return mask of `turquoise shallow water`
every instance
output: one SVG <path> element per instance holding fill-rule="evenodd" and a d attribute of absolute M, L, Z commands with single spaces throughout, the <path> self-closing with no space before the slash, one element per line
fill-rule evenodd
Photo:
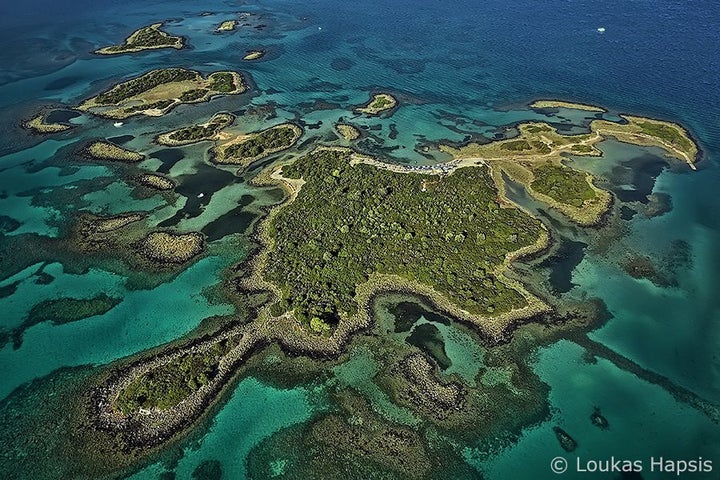
<path fill-rule="evenodd" d="M 380 2 L 276 1 L 242 5 L 231 2 L 74 2 L 31 1 L 0 5 L 0 56 L 6 68 L 0 73 L 0 213 L 19 223 L 7 236 L 29 234 L 58 237 L 79 209 L 104 215 L 132 210 L 150 211 L 150 224 L 184 231 L 202 230 L 233 246 L 236 258 L 207 257 L 161 285 L 148 290 L 127 288 L 125 276 L 98 268 L 74 274 L 57 262 L 43 267 L 55 279 L 45 286 L 31 275 L 42 265 L 27 265 L 20 273 L 0 271 L 0 289 L 18 282 L 16 291 L 0 299 L 3 329 L 15 328 L 40 301 L 65 296 L 88 298 L 100 292 L 122 296 L 122 302 L 106 314 L 59 326 L 45 322 L 26 330 L 20 349 L 7 345 L 0 352 L 1 399 L 17 387 L 67 365 L 102 365 L 184 336 L 211 315 L 232 313 L 229 305 L 209 303 L 202 290 L 218 283 L 220 272 L 246 254 L 241 242 L 261 208 L 278 201 L 277 194 L 249 186 L 244 178 L 211 169 L 206 162 L 207 143 L 170 152 L 150 143 L 156 134 L 182 124 L 205 120 L 218 109 L 237 112 L 236 130 L 251 131 L 290 119 L 304 122 L 307 140 L 336 141 L 331 126 L 341 118 L 363 127 L 362 149 L 403 162 L 430 163 L 421 146 L 441 139 L 460 141 L 477 135 L 494 136 L 518 121 L 549 118 L 525 107 L 531 99 L 549 96 L 600 104 L 618 112 L 656 116 L 684 123 L 701 144 L 704 158 L 695 174 L 679 167 L 634 179 L 627 173 L 646 160 L 659 163 L 658 152 L 606 141 L 603 159 L 578 159 L 575 164 L 608 178 L 610 187 L 638 196 L 643 187 L 671 197 L 672 210 L 652 219 L 639 214 L 621 224 L 625 233 L 606 250 L 587 248 L 578 263 L 569 262 L 567 299 L 601 298 L 612 318 L 589 338 L 711 403 L 720 404 L 720 303 L 716 294 L 720 266 L 718 201 L 720 130 L 716 119 L 720 102 L 720 12 L 716 5 L 699 2 L 517 2 Z M 552 457 L 662 456 L 713 458 L 720 469 L 720 435 L 717 424 L 657 386 L 601 358 L 594 364 L 584 362 L 583 348 L 568 340 L 544 347 L 530 366 L 550 388 L 550 418 L 526 429 L 518 442 L 485 453 L 465 444 L 467 461 L 489 478 L 535 478 L 548 474 Z M 117 81 L 146 70 L 173 65 L 209 71 L 228 68 L 247 70 L 257 87 L 252 94 L 181 107 L 161 119 L 130 119 L 121 127 L 85 115 L 73 120 L 79 127 L 48 139 L 30 136 L 17 126 L 42 104 L 74 104 Z M 200 462 L 219 461 L 225 479 L 252 476 L 244 465 L 251 448 L 282 428 L 304 422 L 317 414 L 306 398 L 309 385 L 281 391 L 249 378 L 241 381 L 195 443 L 179 446 L 185 453 L 174 470 L 178 478 L 189 478 Z M 179 197 L 171 203 L 159 195 L 136 199 L 123 173 L 104 166 L 77 163 L 73 171 L 40 164 L 48 160 L 64 163 L 78 140 L 123 135 L 135 137 L 124 144 L 151 156 L 140 167 L 165 172 L 179 180 Z M 118 41 L 139 26 L 167 18 L 167 31 L 188 37 L 192 49 L 107 58 L 90 56 L 92 49 Z M 631 279 L 621 268 L 622 259 L 638 253 L 664 263 L 680 239 L 688 244 L 690 261 L 673 269 L 674 286 L 660 287 L 645 279 Z M 451 366 L 446 370 L 471 382 L 483 365 L 483 348 L 473 348 L 471 336 L 442 323 L 430 322 L 440 331 Z M 362 351 L 334 369 L 336 379 L 376 399 L 381 409 L 400 419 L 403 415 L 371 379 L 378 368 Z M 355 118 L 350 107 L 363 103 L 379 88 L 398 95 L 403 106 L 389 118 Z M 218 22 L 244 9 L 256 13 L 261 29 L 248 27 L 226 36 L 211 32 Z M 578 441 L 578 450 L 566 455 L 553 436 L 552 426 L 561 426 Z M 588 114 L 562 111 L 548 120 L 580 129 Z M 239 60 L 247 48 L 267 48 L 266 60 L 250 63 Z M 153 463 L 132 478 L 156 478 L 169 466 Z M 565 224 L 559 231 L 566 238 L 589 243 L 595 235 L 578 233 Z M 611 425 L 600 431 L 588 418 L 598 406 Z M 238 227 L 224 228 L 210 225 L 219 218 Z M 645 471 L 642 478 L 664 478 Z"/>

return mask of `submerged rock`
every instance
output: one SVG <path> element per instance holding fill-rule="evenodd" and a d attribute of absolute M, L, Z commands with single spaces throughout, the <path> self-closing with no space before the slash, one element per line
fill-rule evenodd
<path fill-rule="evenodd" d="M 560 445 L 566 452 L 573 452 L 577 447 L 577 442 L 565 431 L 561 427 L 555 426 L 553 430 Z"/>
<path fill-rule="evenodd" d="M 601 414 L 600 409 L 596 407 L 591 415 L 591 420 L 592 424 L 603 430 L 607 429 L 609 426 L 607 419 Z"/>

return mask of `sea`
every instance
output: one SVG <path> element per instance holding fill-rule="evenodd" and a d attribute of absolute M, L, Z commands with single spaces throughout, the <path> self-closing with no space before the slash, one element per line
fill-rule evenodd
<path fill-rule="evenodd" d="M 536 347 L 525 362 L 547 388 L 547 415 L 508 440 L 447 445 L 468 464 L 468 478 L 505 479 L 568 478 L 719 478 L 720 461 L 720 149 L 720 3 L 696 0 L 515 0 L 370 0 L 150 1 L 0 1 L 0 247 L 5 260 L 0 275 L 0 329 L 6 336 L 0 349 L 0 408 L 61 372 L 80 367 L 94 370 L 188 336 L 208 317 L 234 314 L 233 304 L 209 293 L 219 289 L 225 272 L 252 252 L 252 231 L 268 207 L 281 201 L 277 189 L 248 184 L 259 166 L 240 176 L 207 163 L 208 143 L 180 148 L 159 147 L 151 140 L 162 131 L 205 120 L 219 110 L 237 112 L 236 128 L 249 133 L 285 121 L 299 121 L 306 131 L 299 149 L 315 143 L 339 143 L 332 125 L 349 120 L 364 131 L 355 148 L 396 163 L 425 164 L 447 160 L 431 147 L 440 141 L 504 138 L 518 122 L 542 120 L 579 134 L 596 114 L 568 109 L 535 111 L 528 106 L 534 99 L 559 99 L 604 106 L 610 120 L 625 112 L 680 123 L 691 133 L 701 150 L 696 172 L 657 151 L 605 140 L 600 158 L 567 158 L 570 165 L 594 173 L 615 196 L 614 213 L 602 228 L 578 229 L 528 198 L 517 185 L 509 193 L 553 228 L 553 241 L 562 246 L 553 257 L 533 266 L 539 290 L 549 292 L 557 303 L 594 299 L 603 303 L 607 318 L 579 341 L 569 336 Z M 359 393 L 384 399 L 378 409 L 397 409 L 372 380 L 378 368 L 354 357 L 333 368 L 328 378 L 282 386 L 251 376 L 238 379 L 209 418 L 175 446 L 173 461 L 156 455 L 117 475 L 138 480 L 165 478 L 264 478 L 251 460 L 259 445 L 286 430 L 306 426 L 328 412 L 323 391 L 347 380 Z M 155 276 L 60 253 L 5 249 L 11 240 L 42 237 L 55 246 L 79 212 L 109 215 L 130 211 L 149 212 L 152 227 L 206 233 L 211 253 L 171 276 Z M 175 66 L 207 72 L 233 68 L 250 74 L 251 93 L 178 108 L 162 118 L 133 118 L 116 127 L 114 122 L 66 110 L 115 83 L 155 68 Z M 179 182 L 174 202 L 161 195 L 137 196 L 134 186 L 111 166 L 77 160 L 71 153 L 85 141 L 103 137 L 148 155 L 141 167 L 170 175 Z M 34 306 L 57 297 L 92 298 L 103 293 L 121 300 L 108 313 L 61 325 L 47 321 L 23 327 Z M 186 37 L 189 47 L 101 58 L 91 51 L 118 43 L 139 27 L 162 21 L 167 32 Z M 475 377 L 486 346 L 473 345 L 456 326 L 421 315 L 412 329 L 428 323 L 437 326 L 452 364 L 443 374 Z M 51 478 L 62 458 L 48 457 L 30 473 L 11 462 L 11 448 L 0 445 L 2 478 Z M 43 108 L 56 108 L 55 118 L 76 126 L 67 132 L 45 136 L 30 134 L 19 125 Z M 351 111 L 379 91 L 395 94 L 401 105 L 391 116 L 362 117 Z M 663 280 L 630 276 L 625 265 L 640 256 L 655 264 Z M 642 472 L 601 471 L 610 459 L 641 461 Z M 218 34 L 214 27 L 244 11 L 253 15 L 233 33 Z M 276 479 L 288 475 L 286 451 L 279 449 L 273 461 Z M 565 451 L 555 436 L 558 426 L 578 443 L 572 452 Z M 676 473 L 682 466 L 710 460 L 710 470 Z M 268 52 L 260 61 L 242 61 L 245 52 L 256 48 Z M 594 411 L 602 412 L 608 427 L 600 428 L 590 420 Z M 380 467 L 363 478 L 388 478 Z"/>

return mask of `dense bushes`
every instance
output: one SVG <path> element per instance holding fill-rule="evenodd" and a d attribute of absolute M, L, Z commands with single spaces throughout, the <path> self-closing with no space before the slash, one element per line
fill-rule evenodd
<path fill-rule="evenodd" d="M 280 127 L 267 129 L 250 138 L 242 142 L 228 146 L 224 151 L 224 158 L 253 158 L 261 156 L 267 151 L 289 147 L 295 140 L 296 134 L 295 129 L 291 126 L 282 126 Z"/>
<path fill-rule="evenodd" d="M 574 170 L 570 168 L 552 165 L 545 165 L 533 170 L 535 178 L 530 186 L 537 192 L 545 194 L 561 203 L 563 203 L 577 207 L 581 207 L 586 200 L 594 199 L 597 195 L 588 183 L 585 173 Z"/>
<path fill-rule="evenodd" d="M 284 176 L 306 180 L 295 201 L 281 209 L 270 225 L 269 232 L 275 239 L 265 272 L 267 278 L 282 288 L 283 299 L 274 312 L 293 310 L 300 320 L 308 324 L 314 318 L 332 322 L 340 311 L 351 315 L 357 308 L 353 300 L 356 286 L 366 281 L 372 273 L 396 274 L 432 286 L 447 295 L 450 300 L 472 313 L 495 314 L 526 304 L 521 295 L 503 284 L 491 273 L 507 253 L 533 243 L 539 237 L 540 223 L 519 210 L 499 207 L 494 186 L 486 170 L 478 167 L 460 169 L 446 177 L 394 173 L 368 165 L 350 166 L 346 153 L 324 151 L 306 156 L 283 169 Z M 426 191 L 422 191 L 422 182 L 426 181 Z"/>

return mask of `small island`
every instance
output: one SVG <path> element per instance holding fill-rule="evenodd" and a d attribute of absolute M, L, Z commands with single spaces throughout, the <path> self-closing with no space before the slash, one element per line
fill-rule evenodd
<path fill-rule="evenodd" d="M 267 53 L 263 50 L 248 50 L 246 54 L 243 58 L 243 60 L 248 61 L 257 60 L 263 58 L 266 54 Z"/>
<path fill-rule="evenodd" d="M 397 99 L 393 96 L 387 93 L 379 93 L 373 95 L 370 102 L 363 106 L 355 108 L 357 112 L 368 115 L 378 115 L 386 111 L 392 110 L 394 108 L 398 105 Z"/>
<path fill-rule="evenodd" d="M 180 234 L 169 232 L 152 232 L 135 245 L 137 251 L 146 258 L 154 262 L 165 264 L 176 264 L 185 263 L 201 253 L 204 249 L 204 237 L 202 234 L 193 232 L 192 233 Z"/>
<path fill-rule="evenodd" d="M 144 160 L 145 156 L 137 152 L 127 149 L 106 141 L 95 141 L 90 144 L 81 150 L 81 155 L 86 158 L 94 160 L 115 161 L 130 163 L 136 163 Z"/>
<path fill-rule="evenodd" d="M 225 21 L 224 21 L 217 27 L 216 32 L 230 32 L 235 30 L 237 26 L 238 22 L 238 20 L 227 20 Z"/>
<path fill-rule="evenodd" d="M 157 23 L 141 28 L 133 33 L 122 43 L 124 44 L 105 47 L 98 49 L 94 53 L 102 55 L 114 55 L 166 48 L 182 49 L 184 46 L 184 41 L 183 37 L 173 36 L 161 30 L 163 23 Z"/>
<path fill-rule="evenodd" d="M 247 167 L 254 162 L 270 155 L 287 149 L 293 146 L 303 134 L 302 128 L 294 123 L 283 123 L 259 132 L 232 137 L 226 140 L 220 140 L 211 152 L 211 159 L 213 163 Z"/>
<path fill-rule="evenodd" d="M 151 173 L 147 173 L 132 178 L 136 183 L 145 187 L 161 191 L 166 191 L 173 190 L 176 186 L 174 181 L 162 175 Z"/>
<path fill-rule="evenodd" d="M 196 103 L 208 101 L 214 96 L 239 94 L 246 91 L 247 87 L 243 78 L 239 73 L 230 71 L 220 71 L 209 74 L 205 79 L 199 72 L 182 68 L 169 68 L 151 71 L 141 76 L 118 84 L 106 91 L 85 101 L 77 108 L 82 111 L 86 111 L 96 115 L 114 119 L 123 119 L 139 114 L 155 117 L 164 115 L 178 105 L 185 103 Z"/>
<path fill-rule="evenodd" d="M 577 103 L 558 100 L 538 100 L 530 104 L 530 107 L 534 109 L 555 109 L 559 108 L 581 110 L 591 112 L 605 113 L 607 110 L 601 107 L 582 103 Z"/>
<path fill-rule="evenodd" d="M 146 215 L 139 213 L 128 213 L 105 217 L 92 216 L 88 216 L 82 220 L 82 227 L 81 229 L 83 236 L 89 236 L 95 234 L 103 234 L 113 232 L 121 229 L 133 223 L 138 222 L 144 219 Z"/>
<path fill-rule="evenodd" d="M 352 141 L 358 139 L 361 135 L 359 130 L 353 125 L 346 123 L 337 123 L 335 126 L 337 133 L 343 138 L 348 141 Z"/>
<path fill-rule="evenodd" d="M 47 123 L 47 114 L 41 114 L 28 121 L 22 123 L 23 128 L 27 129 L 40 134 L 48 134 L 57 133 L 69 130 L 73 126 L 63 123 Z"/>
<path fill-rule="evenodd" d="M 167 146 L 179 146 L 191 144 L 207 140 L 216 140 L 220 131 L 230 125 L 235 119 L 234 115 L 222 112 L 214 115 L 208 122 L 194 125 L 178 129 L 159 135 L 156 139 L 156 143 Z"/>

